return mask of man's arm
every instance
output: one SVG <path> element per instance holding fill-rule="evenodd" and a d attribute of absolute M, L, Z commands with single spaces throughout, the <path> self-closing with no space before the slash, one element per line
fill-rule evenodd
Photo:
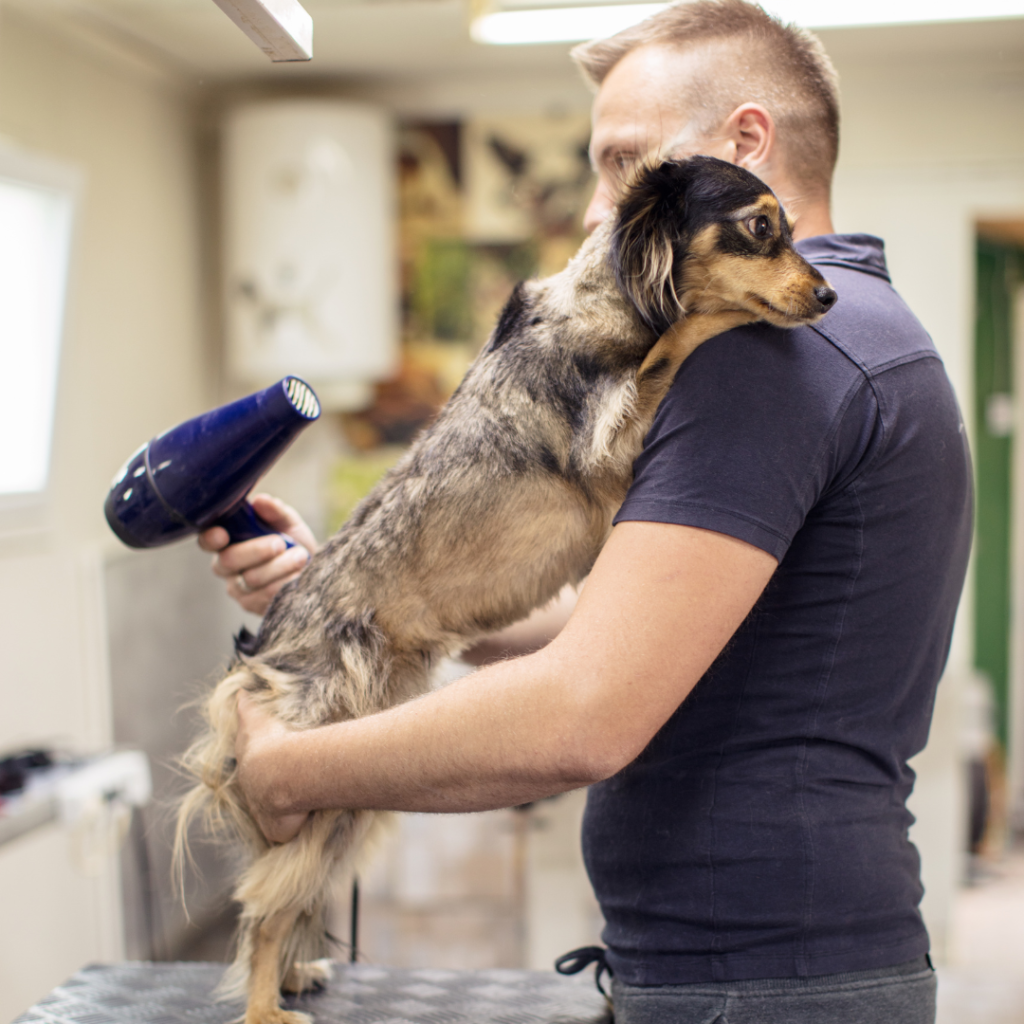
<path fill-rule="evenodd" d="M 776 560 L 758 548 L 719 533 L 669 524 L 629 522 L 617 525 L 600 556 L 567 626 L 548 646 L 531 655 L 490 666 L 425 696 L 367 718 L 291 733 L 247 701 L 242 702 L 237 752 L 241 784 L 260 825 L 271 840 L 285 841 L 297 832 L 307 811 L 320 808 L 383 809 L 435 812 L 466 812 L 514 805 L 603 780 L 633 761 L 690 692 L 752 608 L 777 566 Z"/>

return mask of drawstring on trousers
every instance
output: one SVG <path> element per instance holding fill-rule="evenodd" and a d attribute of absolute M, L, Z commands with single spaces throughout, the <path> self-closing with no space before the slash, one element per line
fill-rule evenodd
<path fill-rule="evenodd" d="M 599 991 L 610 1001 L 610 994 L 605 989 L 602 983 L 602 977 L 606 972 L 611 979 L 614 973 L 606 958 L 606 949 L 598 946 L 588 946 L 571 951 L 557 958 L 554 964 L 555 970 L 559 973 L 565 975 L 573 975 L 581 972 L 592 963 L 596 963 L 595 984 Z"/>

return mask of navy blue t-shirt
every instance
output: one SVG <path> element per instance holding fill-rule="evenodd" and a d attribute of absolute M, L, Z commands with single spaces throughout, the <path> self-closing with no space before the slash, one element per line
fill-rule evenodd
<path fill-rule="evenodd" d="M 924 955 L 929 941 L 917 907 L 922 893 L 918 853 L 907 837 L 912 818 L 904 805 L 915 778 L 906 761 L 925 746 L 937 683 L 946 659 L 971 539 L 971 471 L 965 431 L 949 381 L 929 336 L 890 285 L 880 239 L 862 235 L 807 238 L 796 247 L 832 282 L 840 301 L 820 324 L 788 331 L 759 323 L 708 340 L 684 363 L 652 426 L 635 467 L 635 481 L 616 519 L 682 524 L 733 535 L 771 553 L 781 563 L 754 609 L 696 688 L 633 764 L 590 790 L 584 826 L 584 857 L 605 917 L 609 964 L 625 984 L 653 985 L 815 975 L 891 966 Z"/>

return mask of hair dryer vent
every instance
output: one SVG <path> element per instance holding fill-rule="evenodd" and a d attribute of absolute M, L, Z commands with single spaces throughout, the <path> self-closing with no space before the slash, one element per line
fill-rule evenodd
<path fill-rule="evenodd" d="M 307 420 L 314 420 L 318 418 L 321 411 L 319 402 L 313 390 L 303 381 L 296 377 L 287 377 L 285 381 L 285 390 L 288 398 L 297 412 L 301 413 Z"/>

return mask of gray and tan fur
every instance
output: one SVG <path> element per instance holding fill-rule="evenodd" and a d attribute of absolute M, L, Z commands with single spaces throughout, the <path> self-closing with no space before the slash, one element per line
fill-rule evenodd
<path fill-rule="evenodd" d="M 371 714 L 426 691 L 432 665 L 550 601 L 565 586 L 586 578 L 611 529 L 612 518 L 632 481 L 632 466 L 656 410 L 683 359 L 705 339 L 742 323 L 764 318 L 787 327 L 816 320 L 835 299 L 825 280 L 792 249 L 785 215 L 765 185 L 747 172 L 708 157 L 641 168 L 615 214 L 587 240 L 563 273 L 518 285 L 488 343 L 443 411 L 270 608 L 256 637 L 242 638 L 236 662 L 205 703 L 207 729 L 183 760 L 198 781 L 179 811 L 179 844 L 193 816 L 202 811 L 214 829 L 241 841 L 249 857 L 234 894 L 243 906 L 237 955 L 226 990 L 248 994 L 247 1024 L 300 1024 L 302 1015 L 279 1008 L 278 991 L 310 988 L 325 977 L 323 911 L 331 873 L 350 863 L 374 825 L 372 811 L 314 812 L 294 841 L 270 846 L 249 815 L 234 778 L 235 699 L 242 688 L 289 726 L 303 729 Z"/>

